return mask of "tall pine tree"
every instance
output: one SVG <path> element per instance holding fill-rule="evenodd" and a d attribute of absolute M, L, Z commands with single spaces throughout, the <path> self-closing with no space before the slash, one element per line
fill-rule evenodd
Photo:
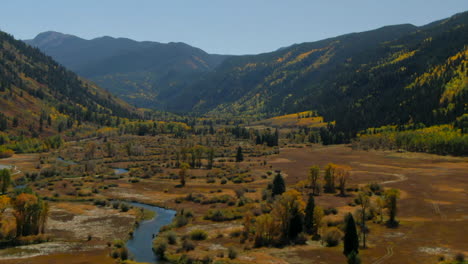
<path fill-rule="evenodd" d="M 346 217 L 345 222 L 345 226 L 344 245 L 344 249 L 343 251 L 344 255 L 348 256 L 352 253 L 358 254 L 359 244 L 359 240 L 356 228 L 355 220 L 350 212 Z"/>
<path fill-rule="evenodd" d="M 273 181 L 272 192 L 272 196 L 280 195 L 286 191 L 286 188 L 284 180 L 281 174 L 279 173 L 278 172 Z"/>
<path fill-rule="evenodd" d="M 310 193 L 309 196 L 307 204 L 305 209 L 304 226 L 305 231 L 309 234 L 312 234 L 313 232 L 313 228 L 314 222 L 313 224 L 314 218 L 314 214 L 315 204 L 314 197 L 313 193 Z"/>
<path fill-rule="evenodd" d="M 242 162 L 244 160 L 243 155 L 242 148 L 239 146 L 237 150 L 236 158 L 236 162 Z"/>

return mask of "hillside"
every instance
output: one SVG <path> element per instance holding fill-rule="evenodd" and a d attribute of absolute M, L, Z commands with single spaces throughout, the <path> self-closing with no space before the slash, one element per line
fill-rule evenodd
<path fill-rule="evenodd" d="M 84 80 L 55 62 L 52 58 L 45 55 L 38 50 L 29 46 L 0 31 L 0 137 L 10 134 L 10 138 L 19 137 L 35 137 L 50 136 L 84 124 L 94 125 L 108 125 L 116 121 L 119 117 L 123 118 L 136 117 L 138 113 L 126 103 L 88 81 Z"/>
<path fill-rule="evenodd" d="M 140 107 L 164 109 L 165 97 L 198 79 L 201 74 L 213 69 L 227 56 L 212 55 L 183 43 L 170 43 L 166 44 L 146 41 L 140 42 L 124 38 L 103 37 L 87 40 L 72 35 L 68 35 L 56 32 L 45 32 L 38 35 L 33 40 L 25 40 L 25 42 L 40 49 L 71 70 L 86 78 L 91 80 L 121 98 Z"/>
<path fill-rule="evenodd" d="M 298 44 L 282 48 L 270 53 L 242 56 L 224 56 L 210 55 L 200 50 L 181 43 L 164 44 L 106 37 L 89 40 L 53 32 L 40 33 L 35 39 L 26 42 L 36 46 L 79 74 L 93 80 L 124 100 L 142 106 L 181 113 L 194 112 L 198 114 L 265 117 L 270 117 L 312 110 L 324 117 L 325 122 L 336 121 L 336 128 L 347 133 L 348 138 L 363 129 L 391 124 L 395 125 L 417 123 L 432 125 L 452 122 L 466 111 L 467 95 L 467 79 L 468 11 L 421 27 L 406 24 L 385 27 L 365 32 L 348 34 L 315 42 Z"/>
<path fill-rule="evenodd" d="M 298 44 L 270 53 L 251 56 L 239 56 L 228 58 L 214 71 L 204 76 L 202 80 L 174 96 L 171 101 L 171 110 L 197 111 L 203 113 L 214 113 L 262 115 L 270 116 L 298 112 L 313 109 L 327 121 L 336 120 L 339 129 L 352 133 L 368 127 L 376 127 L 387 124 L 402 124 L 414 122 L 421 122 L 427 125 L 450 122 L 463 113 L 467 100 L 467 78 L 468 11 L 444 20 L 420 27 L 409 25 L 389 26 L 366 32 L 350 34 L 311 43 Z"/>

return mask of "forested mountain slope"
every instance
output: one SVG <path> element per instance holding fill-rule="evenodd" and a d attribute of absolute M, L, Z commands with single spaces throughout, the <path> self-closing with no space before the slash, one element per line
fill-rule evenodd
<path fill-rule="evenodd" d="M 468 11 L 418 28 L 410 24 L 383 27 L 372 31 L 349 34 L 316 42 L 297 44 L 264 54 L 241 56 L 222 56 L 210 55 L 200 50 L 181 43 L 163 44 L 105 37 L 92 40 L 84 40 L 73 36 L 50 32 L 41 34 L 29 43 L 35 45 L 80 74 L 98 82 L 120 97 L 138 105 L 178 112 L 264 116 L 272 116 L 311 110 L 317 111 L 327 121 L 336 121 L 337 128 L 352 135 L 362 129 L 391 124 L 423 123 L 429 125 L 451 122 L 466 112 L 467 96 L 467 79 Z"/>
<path fill-rule="evenodd" d="M 33 39 L 25 42 L 40 49 L 71 70 L 86 78 L 90 79 L 119 97 L 140 107 L 156 108 L 163 109 L 166 102 L 165 98 L 182 87 L 186 86 L 198 79 L 200 75 L 215 68 L 226 56 L 208 54 L 200 49 L 181 43 L 170 43 L 166 44 L 146 41 L 140 42 L 124 38 L 101 37 L 90 40 L 86 40 L 72 35 L 68 35 L 56 32 L 43 32 Z"/>
<path fill-rule="evenodd" d="M 203 80 L 191 86 L 172 98 L 171 103 L 172 110 L 199 111 L 199 112 L 262 115 L 269 115 L 298 112 L 306 110 L 316 110 L 328 120 L 336 120 L 339 129 L 352 133 L 368 127 L 375 127 L 387 124 L 404 124 L 410 122 L 422 122 L 426 124 L 449 123 L 466 111 L 467 97 L 467 77 L 468 11 L 444 20 L 420 27 L 409 25 L 390 26 L 366 32 L 350 34 L 317 42 L 294 45 L 274 52 L 252 56 L 240 56 L 228 58 L 213 72 L 205 76 Z"/>
<path fill-rule="evenodd" d="M 61 66 L 50 57 L 5 33 L 0 32 L 0 136 L 7 133 L 15 137 L 21 136 L 34 137 L 52 135 L 82 124 L 108 125 L 114 122 L 120 117 L 137 117 L 137 111 L 126 103 L 88 81 L 81 79 L 74 73 Z"/>

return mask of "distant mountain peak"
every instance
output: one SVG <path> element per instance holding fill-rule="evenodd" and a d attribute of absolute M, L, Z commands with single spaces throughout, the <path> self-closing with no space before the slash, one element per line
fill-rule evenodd
<path fill-rule="evenodd" d="M 80 38 L 73 35 L 67 34 L 62 33 L 54 31 L 48 31 L 40 33 L 33 39 L 31 40 L 25 40 L 26 43 L 30 44 L 34 43 L 34 46 L 50 46 L 48 47 L 61 45 L 65 40 L 72 39 L 80 39 Z"/>

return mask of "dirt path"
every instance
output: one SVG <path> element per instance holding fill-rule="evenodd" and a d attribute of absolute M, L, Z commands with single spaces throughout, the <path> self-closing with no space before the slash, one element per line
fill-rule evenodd
<path fill-rule="evenodd" d="M 13 171 L 12 175 L 16 175 L 21 173 L 23 172 L 16 167 L 18 166 L 5 164 L 0 164 L 0 169 L 11 169 L 9 170 Z"/>
<path fill-rule="evenodd" d="M 351 171 L 354 173 L 363 173 L 374 174 L 387 175 L 392 176 L 397 178 L 398 179 L 383 181 L 379 183 L 381 184 L 387 184 L 396 183 L 408 180 L 408 177 L 402 174 L 394 173 L 379 172 L 362 170 L 357 170 L 359 171 Z"/>
<path fill-rule="evenodd" d="M 380 264 L 385 263 L 386 260 L 393 256 L 393 245 L 389 245 L 388 247 L 387 245 L 387 251 L 386 255 L 385 255 L 378 259 L 374 262 L 372 263 L 375 264 Z"/>
<path fill-rule="evenodd" d="M 381 182 L 381 184 L 387 184 L 400 182 L 405 181 L 408 179 L 405 175 L 401 174 L 393 173 L 388 173 L 386 174 L 391 175 L 397 177 L 397 179 L 396 180 L 392 180 Z"/>
<path fill-rule="evenodd" d="M 23 172 L 16 167 L 18 166 L 13 166 L 12 170 L 14 170 L 16 171 L 12 173 L 12 175 L 16 175 L 21 173 Z"/>

